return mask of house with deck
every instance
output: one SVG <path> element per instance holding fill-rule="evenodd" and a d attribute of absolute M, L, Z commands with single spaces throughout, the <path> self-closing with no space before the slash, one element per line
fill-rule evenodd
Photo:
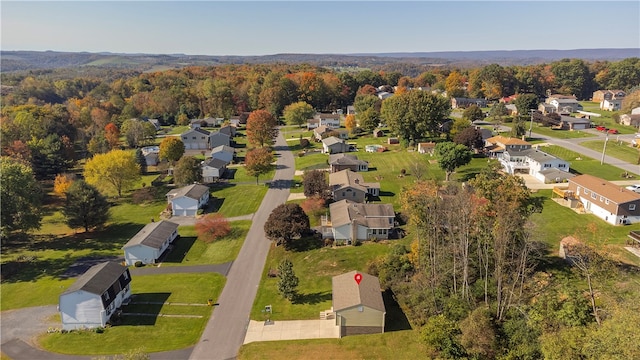
<path fill-rule="evenodd" d="M 376 240 L 388 239 L 391 231 L 395 226 L 395 213 L 391 204 L 371 203 L 359 203 L 344 199 L 330 204 L 329 211 L 330 219 L 324 218 L 321 221 L 323 232 L 323 236 L 333 238 L 335 242 L 351 245 L 357 241 Z"/>
<path fill-rule="evenodd" d="M 125 262 L 128 265 L 135 265 L 136 262 L 139 261 L 145 264 L 155 264 L 178 236 L 178 224 L 164 220 L 157 222 L 152 222 L 146 225 L 137 233 L 123 246 Z"/>
<path fill-rule="evenodd" d="M 592 214 L 602 219 L 608 223 L 614 225 L 628 224 L 640 222 L 640 194 L 634 192 L 623 187 L 591 175 L 583 174 L 572 178 L 568 180 L 568 186 L 567 190 L 571 196 L 579 201 L 579 208 L 585 212 Z"/>

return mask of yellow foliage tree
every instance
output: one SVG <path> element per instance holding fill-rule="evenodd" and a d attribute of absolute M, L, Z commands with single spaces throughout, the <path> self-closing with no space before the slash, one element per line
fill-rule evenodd
<path fill-rule="evenodd" d="M 75 179 L 72 174 L 61 173 L 56 176 L 54 180 L 54 193 L 60 196 L 64 196 L 69 188 L 73 183 Z"/>
<path fill-rule="evenodd" d="M 113 150 L 107 153 L 96 155 L 87 161 L 85 166 L 84 175 L 86 182 L 103 190 L 110 189 L 115 190 L 120 198 L 122 191 L 130 189 L 140 177 L 140 168 L 135 158 L 135 153 L 131 151 L 117 150 Z"/>
<path fill-rule="evenodd" d="M 345 126 L 347 130 L 348 130 L 350 134 L 353 134 L 354 129 L 357 127 L 357 124 L 355 116 L 356 115 L 350 114 L 345 117 Z"/>

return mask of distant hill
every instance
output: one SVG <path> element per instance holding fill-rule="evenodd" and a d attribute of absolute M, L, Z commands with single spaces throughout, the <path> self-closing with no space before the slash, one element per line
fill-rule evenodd
<path fill-rule="evenodd" d="M 155 54 L 133 54 L 39 51 L 0 51 L 0 71 L 5 72 L 24 70 L 68 68 L 89 66 L 111 68 L 133 69 L 142 71 L 159 68 L 178 68 L 186 66 L 231 64 L 254 63 L 307 63 L 320 66 L 349 66 L 366 67 L 397 63 L 438 66 L 449 65 L 462 67 L 495 63 L 505 66 L 512 65 L 526 65 L 549 62 L 567 58 L 580 58 L 588 61 L 599 60 L 615 61 L 632 57 L 640 57 L 640 49 L 627 48 L 629 49 L 587 49 L 565 50 L 527 50 L 505 51 L 473 51 L 398 53 L 338 54 L 280 54 L 260 56 L 219 56 L 172 54 L 167 55 Z"/>

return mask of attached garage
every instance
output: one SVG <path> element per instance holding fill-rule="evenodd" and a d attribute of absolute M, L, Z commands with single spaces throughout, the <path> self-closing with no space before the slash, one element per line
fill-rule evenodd
<path fill-rule="evenodd" d="M 193 184 L 188 186 L 173 190 L 166 194 L 168 203 L 171 203 L 172 213 L 173 216 L 196 216 L 198 209 L 205 207 L 208 203 L 210 195 L 209 191 L 210 191 L 209 187 L 201 184 Z"/>
<path fill-rule="evenodd" d="M 377 277 L 364 273 L 356 271 L 352 271 L 332 278 L 332 297 L 333 311 L 336 316 L 336 323 L 340 328 L 340 337 L 350 335 L 384 333 L 386 311 L 382 295 L 380 283 Z M 356 280 L 356 276 L 361 279 L 359 283 Z"/>
<path fill-rule="evenodd" d="M 126 265 L 133 265 L 138 261 L 147 264 L 152 264 L 156 262 L 169 246 L 178 236 L 178 225 L 172 222 L 161 220 L 163 221 L 149 223 L 128 241 L 123 247 Z"/>

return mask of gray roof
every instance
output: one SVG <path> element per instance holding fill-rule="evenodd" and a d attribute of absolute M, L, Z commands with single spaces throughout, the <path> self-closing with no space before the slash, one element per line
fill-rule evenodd
<path fill-rule="evenodd" d="M 235 127 L 233 127 L 229 125 L 223 127 L 221 127 L 219 131 L 220 132 L 229 136 L 232 137 L 235 135 Z"/>
<path fill-rule="evenodd" d="M 555 156 L 551 155 L 539 150 L 531 149 L 532 150 L 528 150 L 528 152 L 526 156 L 535 161 L 539 163 L 543 163 L 557 159 Z"/>
<path fill-rule="evenodd" d="M 215 131 L 215 132 L 210 133 L 210 137 L 219 136 L 224 136 L 228 138 L 232 137 L 230 135 L 219 131 Z"/>
<path fill-rule="evenodd" d="M 203 165 L 218 169 L 225 168 L 227 164 L 228 166 L 228 162 L 225 161 L 217 158 L 209 158 L 203 162 Z"/>
<path fill-rule="evenodd" d="M 226 152 L 233 154 L 235 153 L 235 149 L 233 147 L 225 145 L 221 145 L 216 147 L 211 150 L 211 153 Z"/>
<path fill-rule="evenodd" d="M 193 132 L 196 132 L 205 135 L 209 136 L 210 134 L 210 132 L 200 128 L 192 128 L 182 133 L 181 135 L 185 135 L 189 134 Z"/>
<path fill-rule="evenodd" d="M 345 143 L 345 141 L 334 136 L 330 136 L 322 140 L 322 141 L 325 145 L 330 146 L 339 143 Z"/>
<path fill-rule="evenodd" d="M 551 169 L 546 169 L 538 172 L 541 174 L 547 179 L 553 180 L 554 179 L 568 179 L 577 176 L 569 172 L 563 171 L 559 169 L 555 168 L 549 168 Z"/>
<path fill-rule="evenodd" d="M 353 165 L 368 164 L 368 162 L 363 160 L 359 160 L 356 155 L 352 155 L 341 153 L 333 154 L 329 155 L 329 165 Z"/>
<path fill-rule="evenodd" d="M 590 124 L 591 122 L 591 120 L 590 119 L 580 118 L 570 117 L 572 116 L 561 115 L 561 120 L 562 122 L 573 123 L 583 123 Z"/>
<path fill-rule="evenodd" d="M 330 214 L 332 227 L 338 227 L 352 222 L 369 228 L 382 229 L 391 229 L 393 226 L 393 222 L 388 220 L 395 218 L 395 213 L 391 204 L 364 204 L 354 202 L 344 199 L 330 204 Z"/>
<path fill-rule="evenodd" d="M 210 191 L 209 187 L 204 185 L 198 184 L 193 184 L 177 189 L 175 189 L 167 193 L 166 195 L 170 195 L 174 197 L 179 197 L 183 196 L 198 200 L 206 193 Z"/>
<path fill-rule="evenodd" d="M 380 188 L 380 183 L 368 183 L 364 182 L 363 176 L 359 173 L 349 170 L 351 169 L 346 169 L 333 173 L 329 174 L 329 186 L 335 189 L 339 189 L 347 187 L 352 187 L 366 192 L 366 188 Z"/>
<path fill-rule="evenodd" d="M 377 277 L 362 272 L 352 271 L 347 273 L 332 277 L 332 303 L 334 312 L 357 306 L 366 306 L 370 308 L 385 312 L 385 308 L 379 280 Z M 362 275 L 362 279 L 359 285 L 355 280 L 355 275 L 358 273 Z"/>
<path fill-rule="evenodd" d="M 156 249 L 160 249 L 166 240 L 175 232 L 178 227 L 178 224 L 168 221 L 162 220 L 158 222 L 153 222 L 146 225 L 123 246 L 123 249 L 138 245 L 144 245 Z"/>
<path fill-rule="evenodd" d="M 102 295 L 107 290 L 117 281 L 124 272 L 128 271 L 127 267 L 121 265 L 115 262 L 103 262 L 105 263 L 97 264 L 90 268 L 73 283 L 63 294 L 66 294 L 81 290 L 98 295 Z"/>

